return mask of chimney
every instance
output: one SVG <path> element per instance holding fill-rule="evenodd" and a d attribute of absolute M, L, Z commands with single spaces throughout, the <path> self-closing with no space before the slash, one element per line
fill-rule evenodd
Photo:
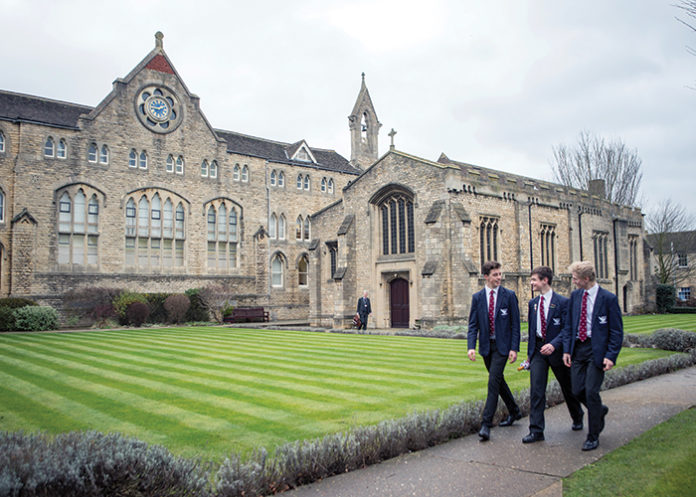
<path fill-rule="evenodd" d="M 598 196 L 602 199 L 606 198 L 605 179 L 595 179 L 589 181 L 588 191 L 592 195 Z"/>

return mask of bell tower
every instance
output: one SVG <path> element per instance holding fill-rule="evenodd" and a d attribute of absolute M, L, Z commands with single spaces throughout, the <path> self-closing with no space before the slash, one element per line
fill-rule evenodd
<path fill-rule="evenodd" d="M 351 135 L 351 164 L 360 169 L 365 169 L 378 159 L 378 139 L 379 129 L 382 125 L 378 120 L 370 95 L 365 83 L 365 74 L 362 72 L 362 81 L 361 88 L 353 109 L 349 117 L 349 127 Z"/>

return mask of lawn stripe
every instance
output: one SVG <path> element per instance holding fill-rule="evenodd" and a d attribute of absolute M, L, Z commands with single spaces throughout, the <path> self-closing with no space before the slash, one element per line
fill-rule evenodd
<path fill-rule="evenodd" d="M 388 368 L 381 366 L 366 367 L 361 365 L 351 366 L 352 358 L 344 358 L 348 364 L 337 364 L 333 361 L 284 361 L 283 363 L 273 362 L 274 371 L 281 373 L 285 377 L 293 377 L 297 379 L 303 379 L 306 374 L 321 373 L 323 377 L 330 377 L 334 375 L 339 378 L 343 378 L 343 373 L 350 373 L 353 378 L 371 380 L 376 375 L 393 380 L 398 383 L 410 386 L 421 383 L 422 378 L 442 378 L 443 374 L 412 372 L 405 368 L 400 369 Z M 231 357 L 223 352 L 211 352 L 203 347 L 197 347 L 199 353 L 192 359 L 182 359 L 182 353 L 191 350 L 191 347 L 183 348 L 172 345 L 171 348 L 158 347 L 158 350 L 150 349 L 140 353 L 160 356 L 165 359 L 172 359 L 177 358 L 179 362 L 183 362 L 218 366 L 222 368 L 227 368 L 231 366 L 244 367 L 246 371 L 264 371 L 268 368 L 259 367 L 260 362 L 276 361 L 276 357 L 271 357 L 261 354 L 235 352 L 236 356 Z M 454 380 L 459 379 L 465 361 L 461 360 L 452 370 L 452 374 L 447 375 Z"/>
<path fill-rule="evenodd" d="M 322 378 L 312 379 L 305 374 L 277 374 L 274 369 L 270 369 L 255 367 L 258 362 L 250 361 L 241 363 L 232 359 L 217 363 L 196 361 L 199 366 L 194 367 L 186 365 L 188 361 L 180 361 L 176 366 L 157 361 L 150 358 L 144 358 L 139 363 L 149 363 L 156 367 L 172 371 L 180 371 L 188 374 L 196 372 L 207 378 L 213 376 L 225 381 L 248 384 L 255 388 L 259 389 L 262 396 L 269 385 L 291 391 L 292 395 L 312 395 L 316 399 L 324 399 L 329 398 L 339 389 L 347 390 L 343 398 L 349 398 L 358 405 L 366 403 L 381 401 L 385 392 L 393 392 L 398 389 L 411 391 L 414 386 L 420 385 L 420 382 L 410 382 L 406 384 L 397 377 L 397 381 L 386 382 L 377 375 L 361 375 L 366 381 L 361 382 L 345 380 L 345 376 L 335 373 L 327 373 L 323 370 L 317 370 L 322 373 Z M 451 381 L 458 382 L 462 376 L 452 376 Z M 246 367 L 237 369 L 230 366 L 235 363 Z M 289 376 L 302 382 L 288 381 Z M 211 365 L 215 367 L 215 373 L 210 372 Z M 222 374 L 224 370 L 229 370 L 229 374 Z M 318 385 L 320 388 L 313 388 L 312 385 Z M 254 376 L 247 373 L 258 373 Z M 49 350 L 55 350 L 52 346 Z M 369 400 L 373 398 L 378 400 Z"/>
<path fill-rule="evenodd" d="M 212 425 L 210 431 L 229 428 L 238 429 L 245 425 L 238 422 L 233 423 L 231 417 L 240 412 L 248 417 L 247 421 L 265 421 L 264 426 L 271 431 L 285 432 L 288 427 L 281 422 L 290 416 L 285 410 L 261 408 L 257 406 L 247 405 L 232 399 L 211 395 L 123 373 L 109 372 L 108 377 L 98 368 L 41 354 L 20 350 L 24 355 L 32 356 L 34 360 L 27 358 L 23 360 L 35 365 L 42 365 L 54 372 L 54 378 L 77 378 L 72 372 L 79 374 L 79 382 L 91 380 L 92 390 L 98 391 L 102 388 L 114 389 L 124 395 L 136 395 L 141 399 L 159 403 L 152 407 L 166 406 L 171 409 L 181 409 L 179 399 L 187 399 L 186 405 L 209 414 L 204 418 L 189 426 L 198 429 L 203 425 Z M 212 414 L 225 416 L 217 419 Z M 278 425 L 268 424 L 269 419 Z M 133 391 L 140 391 L 142 394 L 134 394 Z"/>
<path fill-rule="evenodd" d="M 127 432 L 153 440 L 166 438 L 163 434 L 151 431 L 140 425 L 123 421 L 100 410 L 92 408 L 83 403 L 77 402 L 15 375 L 0 371 L 0 382 L 3 386 L 3 390 L 10 391 L 21 400 L 13 399 L 12 404 L 7 404 L 5 408 L 12 406 L 18 417 L 30 416 L 37 421 L 42 421 L 41 428 L 46 429 L 53 426 L 57 420 L 68 424 L 68 430 L 86 429 L 84 413 L 89 421 L 88 425 L 104 431 Z M 32 404 L 41 408 L 36 411 L 26 411 L 25 409 Z M 80 413 L 83 419 L 75 418 L 74 413 Z M 22 371 L 19 366 L 15 371 Z M 44 423 L 47 419 L 48 423 Z"/>

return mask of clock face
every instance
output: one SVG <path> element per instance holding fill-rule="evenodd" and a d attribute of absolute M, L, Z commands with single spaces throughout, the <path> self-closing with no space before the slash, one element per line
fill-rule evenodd
<path fill-rule="evenodd" d="M 168 103 L 165 99 L 160 96 L 155 95 L 150 97 L 147 101 L 145 105 L 146 111 L 149 116 L 154 120 L 158 122 L 163 122 L 167 120 L 169 116 L 170 112 L 170 107 Z"/>
<path fill-rule="evenodd" d="M 173 132 L 182 122 L 184 113 L 184 109 L 175 92 L 165 86 L 158 84 L 150 84 L 141 88 L 137 94 L 135 100 L 135 111 L 140 122 L 147 128 L 153 132 L 163 134 Z"/>

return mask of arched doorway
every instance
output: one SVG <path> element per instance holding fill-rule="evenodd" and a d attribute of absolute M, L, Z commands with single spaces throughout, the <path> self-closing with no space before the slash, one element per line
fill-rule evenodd
<path fill-rule="evenodd" d="M 408 281 L 402 278 L 396 278 L 390 282 L 390 303 L 391 327 L 396 328 L 409 328 L 409 286 Z"/>

